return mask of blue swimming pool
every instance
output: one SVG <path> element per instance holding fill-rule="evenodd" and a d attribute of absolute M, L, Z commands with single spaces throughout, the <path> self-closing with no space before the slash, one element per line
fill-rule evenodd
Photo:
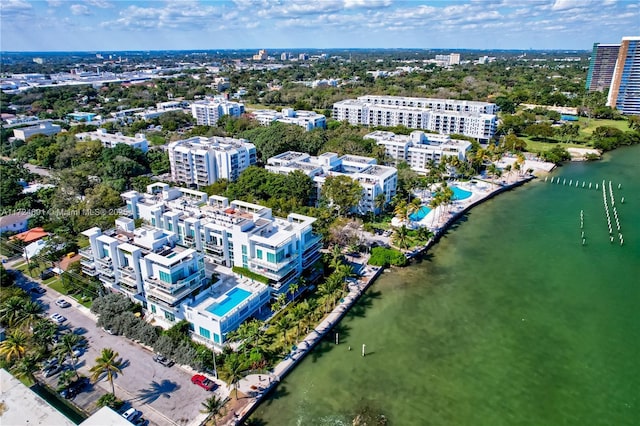
<path fill-rule="evenodd" d="M 416 222 L 422 220 L 431 210 L 429 207 L 425 206 L 421 206 L 420 208 L 409 216 L 409 219 Z"/>
<path fill-rule="evenodd" d="M 215 303 L 206 308 L 207 311 L 217 316 L 222 317 L 230 311 L 241 303 L 251 295 L 251 292 L 248 291 L 241 288 L 235 287 L 224 295 L 222 301 Z"/>
<path fill-rule="evenodd" d="M 453 199 L 456 200 L 463 200 L 470 197 L 472 194 L 472 192 L 461 189 L 459 187 L 455 186 L 451 186 L 452 191 L 453 190 L 454 194 Z"/>

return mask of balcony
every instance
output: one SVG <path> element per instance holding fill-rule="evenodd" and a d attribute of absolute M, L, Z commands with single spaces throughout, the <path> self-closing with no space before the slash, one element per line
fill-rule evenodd
<path fill-rule="evenodd" d="M 88 248 L 81 249 L 79 252 L 82 258 L 93 260 L 94 258 L 93 252 L 92 251 L 90 247 L 86 247 Z"/>
<path fill-rule="evenodd" d="M 307 257 L 304 258 L 302 264 L 303 269 L 305 269 L 309 267 L 315 263 L 321 256 L 321 252 L 317 251 L 311 255 Z"/>
<path fill-rule="evenodd" d="M 88 260 L 82 259 L 80 263 L 81 263 L 81 266 L 85 267 L 88 269 L 95 269 L 95 264 L 92 260 Z"/>
<path fill-rule="evenodd" d="M 200 280 L 192 280 L 190 285 L 178 287 L 178 291 L 172 291 L 164 287 L 149 285 L 146 287 L 146 294 L 148 299 L 156 301 L 169 307 L 174 307 L 195 290 L 200 287 Z M 145 280 L 148 285 L 150 281 Z"/>
<path fill-rule="evenodd" d="M 118 271 L 120 271 L 122 276 L 125 277 L 125 276 L 135 278 L 135 270 L 130 266 L 126 266 L 122 267 L 118 267 Z"/>
<path fill-rule="evenodd" d="M 115 283 L 115 277 L 100 274 L 99 279 L 102 282 L 108 285 L 113 286 Z"/>
<path fill-rule="evenodd" d="M 82 273 L 88 276 L 94 277 L 98 275 L 100 273 L 93 268 L 82 267 Z"/>
<path fill-rule="evenodd" d="M 250 264 L 255 264 L 255 267 L 262 267 L 267 268 L 273 270 L 277 272 L 291 264 L 298 258 L 298 253 L 293 253 L 295 254 L 285 258 L 282 262 L 276 263 L 270 262 L 263 259 L 253 258 L 249 260 Z"/>
<path fill-rule="evenodd" d="M 103 258 L 98 258 L 94 259 L 97 264 L 97 265 L 102 266 L 111 267 L 112 263 L 112 259 L 109 257 L 101 257 Z"/>

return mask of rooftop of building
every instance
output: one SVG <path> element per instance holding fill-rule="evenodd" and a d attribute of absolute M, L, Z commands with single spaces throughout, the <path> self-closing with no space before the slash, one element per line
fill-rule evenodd
<path fill-rule="evenodd" d="M 21 212 L 7 215 L 0 217 L 0 227 L 10 226 L 21 222 L 27 220 L 31 217 L 31 213 L 19 213 Z"/>
<path fill-rule="evenodd" d="M 169 145 L 169 149 L 181 150 L 196 150 L 200 149 L 205 150 L 229 150 L 241 147 L 255 146 L 247 140 L 228 137 L 220 137 L 216 136 L 210 137 L 196 136 L 187 139 L 171 142 Z"/>

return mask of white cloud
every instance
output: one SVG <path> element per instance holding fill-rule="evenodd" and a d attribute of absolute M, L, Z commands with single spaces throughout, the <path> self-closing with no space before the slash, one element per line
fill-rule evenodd
<path fill-rule="evenodd" d="M 32 10 L 32 5 L 25 1 L 21 0 L 2 0 L 0 3 L 0 16 L 3 18 L 19 18 L 28 16 Z"/>
<path fill-rule="evenodd" d="M 111 8 L 115 6 L 110 2 L 106 0 L 85 0 L 85 1 L 88 5 L 104 9 L 107 8 Z"/>
<path fill-rule="evenodd" d="M 589 6 L 590 0 L 556 0 L 551 9 L 554 11 L 562 11 L 574 9 L 579 8 L 584 8 L 585 6 Z"/>
<path fill-rule="evenodd" d="M 56 8 L 61 6 L 62 4 L 62 0 L 47 0 L 47 5 L 48 3 L 49 7 Z"/>
<path fill-rule="evenodd" d="M 85 5 L 77 4 L 75 4 L 69 7 L 72 14 L 78 16 L 85 15 L 91 15 L 90 9 Z"/>

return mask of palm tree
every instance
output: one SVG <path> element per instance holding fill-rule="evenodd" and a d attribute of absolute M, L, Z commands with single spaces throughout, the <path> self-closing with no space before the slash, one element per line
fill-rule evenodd
<path fill-rule="evenodd" d="M 33 326 L 33 333 L 32 337 L 34 341 L 37 345 L 40 345 L 43 349 L 47 349 L 51 345 L 53 345 L 53 339 L 58 331 L 58 326 L 52 322 L 46 319 L 42 319 Z"/>
<path fill-rule="evenodd" d="M 202 403 L 203 409 L 199 411 L 204 414 L 207 414 L 207 418 L 205 419 L 205 423 L 211 418 L 213 421 L 214 426 L 217 424 L 216 419 L 216 415 L 223 413 L 224 404 L 224 400 L 216 395 L 214 395 L 204 400 L 206 401 Z"/>
<path fill-rule="evenodd" d="M 224 369 L 228 378 L 230 385 L 233 385 L 236 401 L 238 398 L 238 383 L 243 377 L 242 373 L 245 369 L 243 364 L 238 354 L 232 353 L 225 358 Z"/>
<path fill-rule="evenodd" d="M 16 378 L 20 379 L 27 380 L 32 383 L 35 382 L 35 377 L 33 373 L 38 370 L 38 363 L 36 355 L 27 354 L 14 364 L 11 371 Z"/>
<path fill-rule="evenodd" d="M 20 320 L 20 313 L 23 309 L 24 305 L 26 304 L 26 300 L 19 296 L 12 296 L 5 300 L 0 307 L 0 322 L 12 327 L 18 324 Z"/>
<path fill-rule="evenodd" d="M 59 388 L 65 388 L 69 386 L 73 380 L 74 375 L 78 375 L 73 371 L 69 370 L 64 370 L 60 375 L 58 379 L 58 384 Z"/>
<path fill-rule="evenodd" d="M 384 208 L 386 204 L 387 200 L 386 199 L 386 195 L 383 193 L 379 193 L 381 194 L 376 195 L 374 199 L 374 204 L 376 211 L 379 210 L 381 215 L 384 211 Z"/>
<path fill-rule="evenodd" d="M 54 349 L 54 353 L 60 360 L 64 360 L 68 356 L 70 357 L 74 373 L 76 374 L 77 378 L 79 378 L 77 371 L 76 364 L 77 358 L 74 354 L 75 347 L 83 341 L 82 337 L 76 334 L 72 333 L 67 333 L 62 336 L 60 341 Z"/>
<path fill-rule="evenodd" d="M 43 311 L 43 307 L 38 303 L 30 300 L 26 301 L 18 315 L 19 315 L 19 322 L 28 328 L 32 326 L 38 322 L 41 318 L 41 314 Z"/>
<path fill-rule="evenodd" d="M 27 350 L 29 337 L 23 330 L 15 330 L 9 333 L 5 341 L 0 344 L 0 355 L 5 356 L 7 362 L 11 362 L 13 358 L 21 359 L 25 354 Z"/>
<path fill-rule="evenodd" d="M 92 374 L 91 378 L 95 383 L 105 372 L 112 388 L 112 393 L 115 397 L 115 389 L 113 380 L 118 374 L 122 374 L 121 368 L 122 366 L 122 360 L 118 358 L 119 354 L 110 348 L 104 348 L 101 353 L 100 357 L 95 359 L 96 364 L 89 370 Z"/>
<path fill-rule="evenodd" d="M 394 240 L 398 245 L 400 248 L 404 248 L 404 249 L 408 248 L 408 241 L 407 239 L 408 235 L 408 231 L 407 227 L 404 225 L 395 229 L 394 236 Z"/>
<path fill-rule="evenodd" d="M 298 282 L 294 282 L 289 285 L 289 287 L 288 292 L 290 293 L 292 297 L 292 301 L 295 301 L 295 297 L 297 292 L 299 289 L 299 284 Z"/>
<path fill-rule="evenodd" d="M 282 315 L 278 320 L 276 324 L 277 329 L 282 332 L 283 340 L 285 348 L 287 345 L 287 338 L 286 334 L 289 329 L 291 325 L 291 320 L 289 316 L 287 315 Z"/>

